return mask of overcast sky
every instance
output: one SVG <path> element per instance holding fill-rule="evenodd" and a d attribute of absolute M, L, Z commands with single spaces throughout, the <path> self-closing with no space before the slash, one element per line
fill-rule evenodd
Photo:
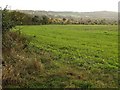
<path fill-rule="evenodd" d="M 0 0 L 0 7 L 4 8 L 7 4 L 9 7 L 9 8 L 14 9 L 31 10 L 39 10 L 54 11 L 66 11 L 83 12 L 98 11 L 118 11 L 118 1 L 120 1 L 120 0 Z"/>

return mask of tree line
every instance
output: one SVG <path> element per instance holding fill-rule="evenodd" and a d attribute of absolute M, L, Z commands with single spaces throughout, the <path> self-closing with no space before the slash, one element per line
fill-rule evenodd
<path fill-rule="evenodd" d="M 17 25 L 43 25 L 48 24 L 48 17 L 46 16 L 45 15 L 40 17 L 35 15 L 31 15 L 23 13 L 16 11 L 12 11 L 7 9 L 7 7 L 5 8 L 2 10 L 1 9 L 2 17 L 2 27 L 3 31 L 10 30 L 11 28 L 16 26 Z"/>
<path fill-rule="evenodd" d="M 2 10 L 3 24 L 2 23 L 3 27 L 3 30 L 10 28 L 11 28 L 16 25 L 39 25 L 54 24 L 66 24 L 64 25 L 69 24 L 76 24 L 91 25 L 110 25 L 108 24 L 113 25 L 117 25 L 117 21 L 115 20 L 99 19 L 92 19 L 88 18 L 84 19 L 82 18 L 78 19 L 68 18 L 58 17 L 60 18 L 52 18 L 48 16 L 44 15 L 40 16 L 35 15 L 31 15 L 19 12 L 20 11 L 13 11 L 9 10 L 6 8 Z"/>
<path fill-rule="evenodd" d="M 80 19 L 66 18 L 49 18 L 49 22 L 47 23 L 52 24 L 76 24 L 89 25 L 117 25 L 117 21 L 116 20 L 104 19 L 95 19 L 85 18 L 87 19 L 83 18 L 85 19 L 81 18 Z"/>

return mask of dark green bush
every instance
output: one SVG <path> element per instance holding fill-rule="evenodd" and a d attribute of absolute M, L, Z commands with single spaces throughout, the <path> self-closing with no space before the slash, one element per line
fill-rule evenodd
<path fill-rule="evenodd" d="M 7 11 L 7 7 L 3 9 L 2 12 L 2 31 L 4 32 L 9 30 L 14 27 L 15 27 L 15 23 L 12 19 L 11 17 L 11 13 L 8 9 Z"/>

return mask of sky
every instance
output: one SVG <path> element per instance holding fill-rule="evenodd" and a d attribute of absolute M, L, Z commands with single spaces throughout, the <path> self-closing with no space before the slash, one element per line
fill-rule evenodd
<path fill-rule="evenodd" d="M 21 10 L 38 10 L 53 11 L 67 11 L 82 12 L 100 11 L 116 11 L 117 13 L 118 9 L 118 3 L 120 0 L 0 0 L 0 7 L 4 8 L 7 4 L 8 6 L 8 8 L 14 10 L 18 9 Z"/>

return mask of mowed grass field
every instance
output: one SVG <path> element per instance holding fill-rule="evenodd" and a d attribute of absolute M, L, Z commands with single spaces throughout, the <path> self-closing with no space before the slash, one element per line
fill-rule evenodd
<path fill-rule="evenodd" d="M 38 58 L 42 64 L 44 68 L 43 72 L 36 76 L 36 79 L 30 81 L 29 85 L 31 86 L 29 87 L 39 87 L 46 88 L 52 87 L 75 88 L 79 87 L 84 88 L 90 88 L 88 87 L 94 88 L 117 87 L 118 85 L 118 35 L 118 31 L 117 26 L 113 25 L 61 25 L 37 25 L 35 26 L 17 26 L 19 27 L 23 35 L 24 34 L 29 37 L 30 41 L 29 48 L 30 50 L 34 50 L 37 53 L 35 54 L 40 56 L 40 58 Z"/>

